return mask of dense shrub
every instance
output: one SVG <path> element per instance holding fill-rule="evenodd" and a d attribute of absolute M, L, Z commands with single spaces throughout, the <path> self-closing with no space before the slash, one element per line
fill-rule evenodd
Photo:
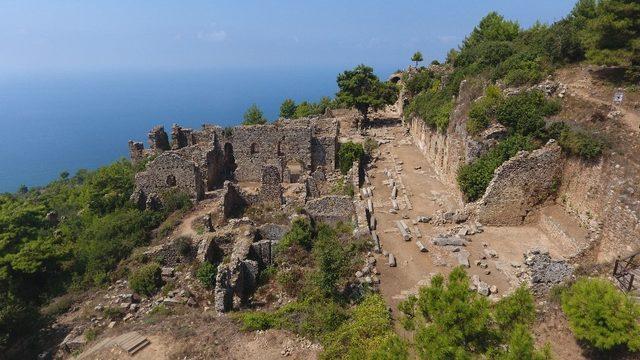
<path fill-rule="evenodd" d="M 367 296 L 362 302 L 355 307 L 349 320 L 344 323 L 336 330 L 326 335 L 325 348 L 321 358 L 326 359 L 370 359 L 374 358 L 395 359 L 408 359 L 408 351 L 406 346 L 393 331 L 390 314 L 382 297 L 376 294 Z"/>
<path fill-rule="evenodd" d="M 168 191 L 162 194 L 162 200 L 163 210 L 168 214 L 178 210 L 186 211 L 191 209 L 193 205 L 189 195 L 183 192 L 179 191 Z"/>
<path fill-rule="evenodd" d="M 640 350 L 640 306 L 618 290 L 610 282 L 600 279 L 589 279 L 585 278 L 579 280 L 562 295 L 562 308 L 569 320 L 570 327 L 577 339 L 585 341 L 599 350 L 611 350 L 617 347 L 625 346 L 632 351 Z"/>
<path fill-rule="evenodd" d="M 196 276 L 203 286 L 210 289 L 214 288 L 216 284 L 217 266 L 205 260 L 199 267 L 196 272 Z"/>
<path fill-rule="evenodd" d="M 547 133 L 548 137 L 556 139 L 565 152 L 588 160 L 594 159 L 600 156 L 604 148 L 604 143 L 600 140 L 592 135 L 584 131 L 571 129 L 569 126 L 562 122 L 554 122 L 547 127 Z"/>
<path fill-rule="evenodd" d="M 161 269 L 159 264 L 155 263 L 151 263 L 143 266 L 132 273 L 129 277 L 129 285 L 131 289 L 137 293 L 148 296 L 150 296 L 156 293 L 162 285 Z"/>
<path fill-rule="evenodd" d="M 496 68 L 494 75 L 495 78 L 503 78 L 506 85 L 516 86 L 539 82 L 548 73 L 545 69 L 544 60 L 535 54 L 529 53 L 518 53 L 511 56 L 499 64 Z"/>
<path fill-rule="evenodd" d="M 457 182 L 467 201 L 474 201 L 482 197 L 493 176 L 494 171 L 505 161 L 515 155 L 518 151 L 534 149 L 534 144 L 530 138 L 520 135 L 514 135 L 506 139 L 474 161 L 459 168 L 457 176 Z"/>
<path fill-rule="evenodd" d="M 501 299 L 500 301 L 495 304 L 494 318 L 499 327 L 504 331 L 509 332 L 513 331 L 516 325 L 532 325 L 535 319 L 535 307 L 533 295 L 531 293 L 526 287 L 521 286 L 509 296 Z"/>
<path fill-rule="evenodd" d="M 515 324 L 509 340 L 507 352 L 500 359 L 507 360 L 550 360 L 552 359 L 550 347 L 547 344 L 540 352 L 535 349 L 533 336 L 526 326 L 519 324 Z"/>
<path fill-rule="evenodd" d="M 281 105 L 280 108 L 280 117 L 282 118 L 289 119 L 293 118 L 297 107 L 293 99 L 285 99 Z"/>
<path fill-rule="evenodd" d="M 448 126 L 451 113 L 453 109 L 454 102 L 451 96 L 448 92 L 439 90 L 439 81 L 430 90 L 424 91 L 413 98 L 409 105 L 405 110 L 405 116 L 416 116 L 423 120 L 432 128 L 444 132 Z"/>
<path fill-rule="evenodd" d="M 405 75 L 404 82 L 405 87 L 408 91 L 410 96 L 414 96 L 423 91 L 427 90 L 431 88 L 435 79 L 434 75 L 431 71 L 424 69 L 410 76 Z"/>
<path fill-rule="evenodd" d="M 476 135 L 488 127 L 495 118 L 497 109 L 500 104 L 503 100 L 503 97 L 500 89 L 496 86 L 488 86 L 484 96 L 473 103 L 469 111 L 469 117 L 466 126 L 468 132 L 473 135 Z"/>
<path fill-rule="evenodd" d="M 94 171 L 80 170 L 73 176 L 65 176 L 36 191 L 0 195 L 0 287 L 6 296 L 0 296 L 0 308 L 4 309 L 3 319 L 30 319 L 21 322 L 19 326 L 0 327 L 0 338 L 11 339 L 28 334 L 30 326 L 35 326 L 38 313 L 34 309 L 70 287 L 81 288 L 105 282 L 115 275 L 112 271 L 122 259 L 128 256 L 135 247 L 148 243 L 152 229 L 158 226 L 166 215 L 164 211 L 140 211 L 128 201 L 133 190 L 135 168 L 129 161 L 121 160 Z M 55 223 L 48 222 L 45 215 L 53 210 L 62 221 Z"/>
<path fill-rule="evenodd" d="M 340 170 L 342 174 L 346 174 L 350 170 L 352 166 L 355 161 L 362 161 L 363 157 L 365 153 L 362 144 L 357 144 L 350 141 L 340 145 L 340 148 L 338 152 L 338 163 Z"/>
<path fill-rule="evenodd" d="M 543 92 L 536 90 L 522 92 L 506 98 L 497 109 L 496 114 L 496 119 L 513 133 L 524 135 L 542 136 L 541 132 L 545 126 L 544 117 L 556 114 L 561 110 L 561 104 L 557 101 L 546 99 Z"/>
<path fill-rule="evenodd" d="M 485 352 L 489 335 L 490 315 L 488 301 L 469 288 L 469 279 L 462 268 L 456 268 L 450 274 L 446 285 L 442 275 L 435 275 L 431 281 L 431 286 L 420 289 L 417 305 L 420 314 L 428 321 L 428 325 L 420 327 L 417 331 L 415 339 L 418 352 L 421 357 L 433 359 L 462 358 L 470 357 L 472 351 Z"/>
<path fill-rule="evenodd" d="M 340 242 L 335 229 L 323 224 L 319 226 L 316 239 L 313 248 L 313 256 L 315 260 L 317 272 L 315 277 L 318 286 L 324 295 L 331 296 L 336 295 L 338 291 L 337 286 L 340 280 L 346 277 L 349 264 L 351 259 L 349 249 L 343 246 Z"/>
<path fill-rule="evenodd" d="M 278 249 L 282 250 L 290 247 L 296 245 L 308 250 L 312 248 L 313 242 L 313 230 L 310 221 L 306 218 L 297 218 L 291 223 L 291 228 L 283 237 L 278 243 Z"/>

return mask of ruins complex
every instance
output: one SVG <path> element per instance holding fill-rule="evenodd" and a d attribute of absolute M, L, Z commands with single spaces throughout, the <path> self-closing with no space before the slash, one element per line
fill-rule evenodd
<path fill-rule="evenodd" d="M 149 161 L 145 171 L 136 174 L 136 187 L 132 198 L 140 207 L 155 207 L 161 202 L 162 195 L 168 191 L 182 191 L 197 201 L 203 199 L 205 192 L 221 188 L 226 180 L 242 183 L 262 182 L 295 183 L 303 181 L 304 175 L 308 175 L 319 169 L 335 169 L 339 129 L 338 122 L 329 118 L 311 118 L 292 121 L 282 120 L 270 125 L 240 126 L 225 128 L 206 124 L 198 131 L 173 125 L 170 139 L 162 126 L 153 127 L 148 136 L 150 149 L 145 149 L 143 143 L 129 141 L 130 156 L 133 162 Z M 267 185 L 266 191 L 273 195 L 274 188 Z"/>

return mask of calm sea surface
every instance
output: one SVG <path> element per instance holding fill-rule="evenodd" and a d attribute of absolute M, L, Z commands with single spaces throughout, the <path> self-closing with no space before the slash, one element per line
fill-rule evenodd
<path fill-rule="evenodd" d="M 146 134 L 153 125 L 163 124 L 168 131 L 173 123 L 197 128 L 204 123 L 215 123 L 223 126 L 240 124 L 244 110 L 253 103 L 258 104 L 270 120 L 277 118 L 280 102 L 289 96 L 297 101 L 308 100 L 316 101 L 325 95 L 334 95 L 336 88 L 335 79 L 340 69 L 269 70 L 259 70 L 156 72 L 123 72 L 71 74 L 5 76 L 0 78 L 0 191 L 14 192 L 22 184 L 29 186 L 44 185 L 58 176 L 63 170 L 73 173 L 81 168 L 93 169 L 127 155 L 127 143 L 129 139 L 146 142 Z M 389 72 L 380 74 L 386 78 Z"/>

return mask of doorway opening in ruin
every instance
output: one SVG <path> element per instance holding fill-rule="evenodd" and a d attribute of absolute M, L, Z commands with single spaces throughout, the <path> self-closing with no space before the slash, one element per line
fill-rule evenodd
<path fill-rule="evenodd" d="M 225 143 L 224 148 L 223 172 L 225 180 L 234 180 L 234 173 L 237 167 L 234 156 L 233 151 L 233 145 L 230 143 Z"/>
<path fill-rule="evenodd" d="M 282 149 L 282 143 L 284 140 L 284 138 L 282 138 L 282 139 L 278 141 L 277 146 L 277 156 L 281 157 L 284 156 L 284 153 Z"/>
<path fill-rule="evenodd" d="M 171 174 L 172 175 L 168 175 L 166 179 L 166 185 L 170 187 L 176 186 L 176 180 L 175 176 Z"/>
<path fill-rule="evenodd" d="M 253 156 L 253 154 L 257 154 L 259 151 L 258 145 L 256 143 L 252 143 L 250 148 L 250 152 Z"/>
<path fill-rule="evenodd" d="M 289 176 L 289 182 L 291 183 L 295 183 L 299 182 L 304 170 L 304 166 L 302 162 L 297 160 L 290 160 L 287 164 L 286 169 Z"/>

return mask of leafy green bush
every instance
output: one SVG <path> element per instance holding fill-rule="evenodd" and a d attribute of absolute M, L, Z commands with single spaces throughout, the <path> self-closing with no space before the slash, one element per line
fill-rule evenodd
<path fill-rule="evenodd" d="M 248 331 L 265 330 L 278 327 L 280 320 L 278 313 L 270 312 L 256 311 L 254 312 L 247 312 L 243 313 L 238 316 L 241 322 L 241 331 Z"/>
<path fill-rule="evenodd" d="M 414 96 L 423 91 L 427 90 L 431 88 L 435 79 L 434 75 L 431 71 L 424 69 L 413 75 L 409 76 L 405 76 L 404 81 L 404 86 L 411 96 Z"/>
<path fill-rule="evenodd" d="M 352 166 L 355 161 L 362 161 L 363 157 L 365 153 L 362 144 L 357 144 L 350 141 L 340 145 L 340 148 L 338 152 L 338 164 L 342 174 L 346 174 L 350 170 Z"/>
<path fill-rule="evenodd" d="M 336 231 L 327 225 L 321 224 L 318 228 L 316 240 L 313 247 L 313 256 L 315 260 L 317 269 L 316 278 L 318 286 L 324 295 L 331 296 L 337 294 L 338 290 L 337 286 L 340 280 L 346 277 L 351 255 L 347 248 L 343 247 L 338 238 Z"/>
<path fill-rule="evenodd" d="M 151 263 L 143 266 L 132 273 L 129 278 L 129 285 L 132 290 L 143 295 L 150 296 L 156 293 L 162 285 L 161 269 L 159 264 L 155 263 Z"/>
<path fill-rule="evenodd" d="M 168 191 L 162 194 L 162 201 L 163 211 L 169 214 L 175 211 L 186 211 L 191 209 L 193 205 L 189 195 L 183 192 L 177 191 Z"/>
<path fill-rule="evenodd" d="M 291 228 L 283 237 L 278 243 L 278 249 L 281 250 L 288 248 L 294 245 L 297 245 L 303 248 L 308 250 L 312 248 L 313 242 L 313 230 L 310 221 L 306 218 L 297 218 L 291 223 Z"/>
<path fill-rule="evenodd" d="M 510 337 L 507 352 L 500 359 L 507 360 L 550 360 L 552 359 L 550 347 L 547 344 L 541 351 L 537 351 L 534 346 L 534 339 L 527 327 L 521 324 L 514 324 L 514 330 Z"/>
<path fill-rule="evenodd" d="M 544 117 L 556 114 L 561 110 L 561 105 L 558 101 L 548 100 L 541 91 L 535 90 L 522 92 L 506 98 L 497 109 L 496 116 L 498 122 L 510 129 L 514 133 L 525 135 L 541 136 L 545 126 Z"/>
<path fill-rule="evenodd" d="M 562 122 L 554 122 L 547 127 L 547 133 L 548 137 L 556 139 L 564 151 L 572 155 L 578 156 L 588 160 L 594 159 L 600 156 L 604 148 L 604 143 L 594 136 L 583 131 L 571 129 L 569 126 Z"/>
<path fill-rule="evenodd" d="M 104 317 L 110 320 L 118 320 L 122 318 L 126 313 L 126 311 L 120 307 L 105 307 L 102 312 Z"/>
<path fill-rule="evenodd" d="M 540 82 L 548 72 L 544 70 L 546 67 L 543 59 L 532 53 L 518 53 L 511 56 L 497 66 L 494 75 L 495 78 L 503 78 L 506 85 L 516 86 Z"/>
<path fill-rule="evenodd" d="M 205 260 L 196 271 L 196 277 L 201 283 L 205 287 L 210 289 L 214 288 L 216 284 L 217 268 L 215 265 Z"/>
<path fill-rule="evenodd" d="M 532 325 L 535 319 L 535 307 L 533 295 L 531 293 L 526 287 L 521 286 L 509 296 L 501 299 L 500 301 L 496 303 L 494 308 L 495 320 L 499 327 L 504 331 L 511 332 L 516 325 Z"/>
<path fill-rule="evenodd" d="M 514 135 L 506 139 L 471 163 L 463 165 L 459 168 L 457 175 L 457 182 L 467 201 L 474 201 L 482 197 L 493 176 L 495 170 L 505 161 L 515 155 L 518 151 L 525 150 L 532 150 L 535 146 L 530 138 L 520 135 Z"/>
<path fill-rule="evenodd" d="M 374 139 L 370 137 L 366 137 L 363 144 L 364 151 L 366 155 L 370 157 L 373 153 L 379 147 L 378 142 Z"/>
<path fill-rule="evenodd" d="M 573 286 L 563 293 L 562 300 L 562 308 L 569 320 L 570 327 L 577 339 L 585 341 L 597 349 L 607 351 L 624 345 L 631 351 L 640 351 L 640 306 L 617 289 L 608 281 L 601 279 L 594 279 L 584 278 L 577 281 Z"/>
<path fill-rule="evenodd" d="M 406 316 L 412 318 L 416 331 L 414 337 L 416 349 L 420 358 L 435 359 L 469 359 L 473 358 L 508 359 L 545 359 L 546 352 L 539 352 L 535 350 L 530 330 L 534 317 L 533 297 L 526 288 L 522 287 L 515 293 L 504 298 L 498 303 L 492 306 L 487 299 L 469 287 L 469 279 L 463 268 L 457 267 L 449 274 L 447 283 L 442 275 L 432 276 L 431 285 L 420 289 L 417 299 L 409 298 L 400 304 L 399 309 Z M 532 356 L 517 358 L 523 354 Z"/>
<path fill-rule="evenodd" d="M 418 328 L 415 338 L 417 350 L 421 357 L 433 359 L 462 358 L 468 358 L 473 351 L 483 352 L 486 348 L 489 335 L 490 315 L 488 301 L 469 288 L 469 280 L 463 269 L 459 267 L 450 272 L 446 286 L 442 275 L 435 275 L 431 281 L 431 286 L 420 289 L 417 305 L 421 315 L 427 320 L 429 325 Z"/>
<path fill-rule="evenodd" d="M 323 351 L 321 359 L 370 359 L 374 358 L 397 359 L 408 359 L 408 348 L 393 331 L 390 314 L 383 298 L 378 294 L 368 296 L 354 308 L 350 319 L 335 330 L 326 336 L 324 353 Z"/>
<path fill-rule="evenodd" d="M 495 118 L 497 109 L 500 104 L 503 100 L 503 97 L 500 89 L 496 86 L 489 86 L 485 91 L 485 95 L 481 98 L 472 104 L 469 113 L 469 117 L 466 126 L 468 132 L 472 135 L 476 135 L 488 127 Z"/>
<path fill-rule="evenodd" d="M 353 184 L 349 181 L 345 181 L 345 179 L 341 177 L 332 185 L 331 189 L 331 193 L 337 195 L 347 195 L 353 197 L 355 194 L 355 190 Z"/>
<path fill-rule="evenodd" d="M 413 98 L 408 106 L 405 110 L 405 117 L 413 115 L 418 117 L 424 121 L 432 128 L 444 132 L 448 126 L 451 113 L 454 106 L 454 102 L 451 96 L 448 92 L 438 90 L 440 84 L 438 80 L 431 89 L 423 92 Z"/>

